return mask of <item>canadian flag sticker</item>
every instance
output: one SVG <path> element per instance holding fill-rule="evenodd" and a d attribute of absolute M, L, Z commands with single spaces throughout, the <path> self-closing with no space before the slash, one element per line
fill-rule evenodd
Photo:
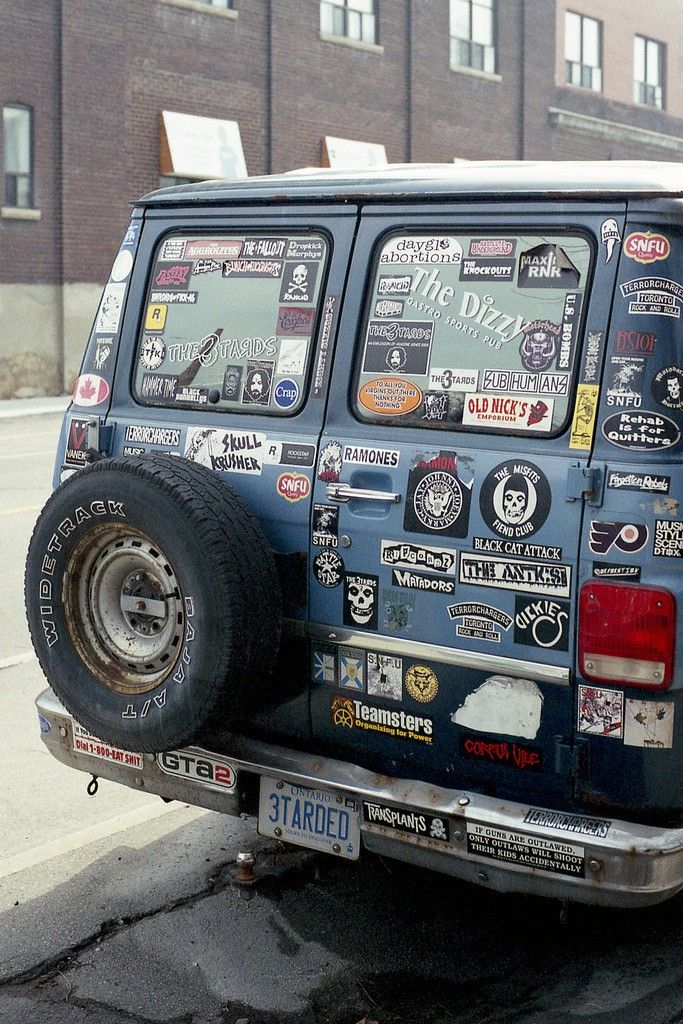
<path fill-rule="evenodd" d="M 108 397 L 110 390 L 109 385 L 106 380 L 99 376 L 94 374 L 87 374 L 79 377 L 74 388 L 73 397 L 74 404 L 83 407 L 96 406 L 104 402 Z"/>

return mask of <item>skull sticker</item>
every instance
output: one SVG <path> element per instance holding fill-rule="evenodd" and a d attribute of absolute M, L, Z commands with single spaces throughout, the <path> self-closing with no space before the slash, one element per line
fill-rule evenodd
<path fill-rule="evenodd" d="M 344 578 L 344 613 L 343 618 L 344 624 L 353 628 L 377 629 L 378 612 L 377 605 L 378 577 L 373 575 L 351 574 L 347 573 Z"/>
<path fill-rule="evenodd" d="M 683 410 L 683 369 L 677 366 L 671 365 L 659 371 L 653 379 L 651 387 L 653 396 L 658 403 L 670 409 Z"/>
<path fill-rule="evenodd" d="M 520 346 L 520 353 L 522 364 L 527 371 L 545 371 L 551 366 L 557 355 L 560 326 L 547 321 L 535 321 L 526 325 L 522 331 L 524 336 Z"/>
<path fill-rule="evenodd" d="M 317 264 L 291 263 L 286 263 L 283 278 L 283 282 L 280 293 L 280 301 L 312 302 L 314 297 L 315 284 L 318 268 Z"/>
<path fill-rule="evenodd" d="M 546 521 L 551 505 L 550 487 L 546 477 L 537 466 L 523 460 L 512 460 L 496 466 L 484 480 L 480 494 L 480 508 L 482 516 L 489 529 L 503 537 L 514 540 L 527 537 L 536 532 Z"/>

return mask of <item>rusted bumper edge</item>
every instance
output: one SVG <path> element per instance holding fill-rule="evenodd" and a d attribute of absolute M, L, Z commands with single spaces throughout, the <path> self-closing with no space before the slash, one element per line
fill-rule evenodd
<path fill-rule="evenodd" d="M 78 770 L 167 798 L 230 814 L 240 814 L 245 782 L 264 775 L 297 786 L 320 789 L 355 798 L 362 809 L 361 831 L 363 848 L 503 892 L 520 892 L 584 903 L 625 908 L 655 905 L 683 889 L 683 830 L 651 827 L 608 818 L 601 819 L 496 799 L 471 791 L 439 788 L 426 783 L 376 774 L 350 763 L 236 736 L 219 753 L 194 747 L 164 755 L 125 755 L 84 733 L 49 688 L 36 700 L 43 742 L 59 761 Z"/>

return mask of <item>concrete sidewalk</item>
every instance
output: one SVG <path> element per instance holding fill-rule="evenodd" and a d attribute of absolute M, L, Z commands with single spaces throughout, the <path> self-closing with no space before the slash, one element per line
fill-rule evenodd
<path fill-rule="evenodd" d="M 44 397 L 25 399 L 10 399 L 0 400 L 0 421 L 5 420 L 21 419 L 27 416 L 43 416 L 63 414 L 72 399 L 70 395 L 53 397 Z"/>

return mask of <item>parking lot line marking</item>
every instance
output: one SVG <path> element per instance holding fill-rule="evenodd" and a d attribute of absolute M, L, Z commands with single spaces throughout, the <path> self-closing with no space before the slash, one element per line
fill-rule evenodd
<path fill-rule="evenodd" d="M 0 660 L 0 671 L 6 669 L 30 662 L 36 658 L 35 652 L 31 650 L 14 655 Z"/>
<path fill-rule="evenodd" d="M 17 514 L 21 514 L 34 511 L 38 511 L 43 506 L 38 505 L 34 506 L 30 506 L 16 507 L 8 509 L 0 510 L 0 516 L 4 516 Z"/>
<path fill-rule="evenodd" d="M 22 452 L 24 453 L 13 453 L 0 455 L 0 459 L 4 460 L 21 459 L 26 459 L 28 453 Z M 31 451 L 30 454 L 32 457 L 50 455 L 54 457 L 55 453 L 54 449 L 47 450 Z"/>
<path fill-rule="evenodd" d="M 0 862 L 0 881 L 13 874 L 36 867 L 59 856 L 79 850 L 122 832 L 127 831 L 168 814 L 188 809 L 189 805 L 180 803 L 159 805 L 155 803 L 148 804 L 119 816 L 107 820 L 10 857 Z"/>

